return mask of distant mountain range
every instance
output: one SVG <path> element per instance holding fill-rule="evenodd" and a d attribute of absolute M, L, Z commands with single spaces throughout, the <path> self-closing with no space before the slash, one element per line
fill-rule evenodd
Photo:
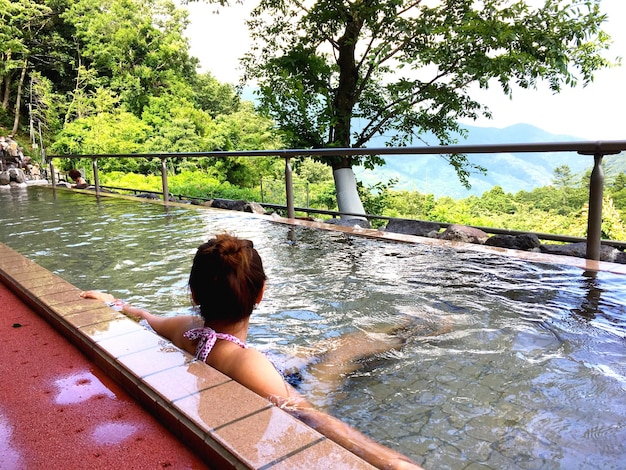
<path fill-rule="evenodd" d="M 593 167 L 593 157 L 580 155 L 576 153 L 549 152 L 538 154 L 525 153 L 511 154 L 484 154 L 468 155 L 469 162 L 487 168 L 487 175 L 475 174 L 470 175 L 471 189 L 467 190 L 461 184 L 452 166 L 439 155 L 385 156 L 386 164 L 373 170 L 366 170 L 361 167 L 355 168 L 356 177 L 366 185 L 389 181 L 392 177 L 399 180 L 394 189 L 414 190 L 424 194 L 432 194 L 436 197 L 449 196 L 458 199 L 474 195 L 478 196 L 497 185 L 501 186 L 505 192 L 514 193 L 523 190 L 527 191 L 552 184 L 554 171 L 557 166 L 568 165 L 573 174 L 581 177 Z M 464 126 L 468 131 L 467 139 L 457 136 L 458 144 L 497 144 L 565 142 L 585 141 L 586 139 L 565 135 L 555 135 L 528 124 L 517 124 L 506 128 Z M 622 171 L 626 173 L 626 154 L 603 158 L 603 168 L 607 178 Z M 384 139 L 380 138 L 367 144 L 371 148 L 384 147 Z M 437 146 L 436 138 L 425 139 Z"/>

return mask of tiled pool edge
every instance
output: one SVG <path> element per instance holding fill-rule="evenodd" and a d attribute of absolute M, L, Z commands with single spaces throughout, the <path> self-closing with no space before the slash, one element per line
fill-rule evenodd
<path fill-rule="evenodd" d="M 0 280 L 37 313 L 45 319 L 133 397 L 214 468 L 329 468 L 329 464 L 344 468 L 371 469 L 371 466 L 257 395 L 205 364 L 195 362 L 191 356 L 117 312 L 96 301 L 83 299 L 78 296 L 80 290 L 0 242 Z"/>

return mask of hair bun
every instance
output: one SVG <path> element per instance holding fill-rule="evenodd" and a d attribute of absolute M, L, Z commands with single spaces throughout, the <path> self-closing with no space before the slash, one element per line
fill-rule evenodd
<path fill-rule="evenodd" d="M 238 320 L 250 315 L 264 285 L 266 279 L 261 259 L 250 240 L 245 240 L 226 234 L 220 234 L 198 248 L 191 271 L 189 283 L 196 303 L 200 305 L 202 315 L 206 319 L 218 317 L 224 319 Z"/>

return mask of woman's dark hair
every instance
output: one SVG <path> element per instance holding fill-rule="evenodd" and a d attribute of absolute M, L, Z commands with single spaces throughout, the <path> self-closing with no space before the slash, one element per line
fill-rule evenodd
<path fill-rule="evenodd" d="M 72 179 L 76 181 L 78 178 L 82 177 L 82 175 L 80 171 L 76 169 L 73 169 L 69 171 L 69 175 Z"/>
<path fill-rule="evenodd" d="M 266 279 L 261 258 L 250 240 L 244 240 L 228 234 L 221 234 L 198 247 L 190 273 L 189 284 L 195 303 L 199 305 L 202 317 L 207 321 L 218 320 L 239 321 L 250 316 L 257 300 L 262 290 Z"/>

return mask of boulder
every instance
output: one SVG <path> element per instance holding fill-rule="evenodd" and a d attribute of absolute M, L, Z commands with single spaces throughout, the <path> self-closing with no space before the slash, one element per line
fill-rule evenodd
<path fill-rule="evenodd" d="M 576 243 L 562 245 L 546 244 L 539 246 L 542 253 L 552 254 L 564 256 L 571 256 L 575 257 L 586 258 L 587 245 L 585 241 Z M 624 263 L 624 253 L 613 247 L 606 245 L 601 245 L 600 252 L 600 260 L 603 261 Z"/>
<path fill-rule="evenodd" d="M 23 171 L 23 170 L 16 168 L 11 168 L 8 170 L 9 176 L 11 181 L 15 181 L 17 183 L 24 183 L 26 179 L 25 175 Z"/>
<path fill-rule="evenodd" d="M 230 210 L 244 211 L 246 206 L 248 202 L 244 200 L 235 200 L 221 199 L 217 198 L 212 200 L 211 207 Z"/>
<path fill-rule="evenodd" d="M 463 242 L 466 243 L 482 244 L 489 238 L 488 234 L 481 230 L 476 228 L 457 224 L 452 224 L 445 231 L 438 236 L 439 239 Z"/>
<path fill-rule="evenodd" d="M 484 245 L 511 249 L 524 250 L 531 250 L 540 247 L 541 244 L 539 238 L 534 234 L 509 235 L 499 234 L 486 239 Z"/>
<path fill-rule="evenodd" d="M 255 202 L 248 202 L 244 207 L 244 211 L 247 212 L 259 214 L 264 214 L 266 213 L 264 208 L 259 203 Z"/>
<path fill-rule="evenodd" d="M 441 228 L 439 224 L 432 222 L 427 222 L 414 220 L 394 219 L 388 222 L 384 230 L 383 231 L 403 234 L 421 236 L 429 236 L 433 231 L 438 233 Z"/>
<path fill-rule="evenodd" d="M 153 199 L 155 200 L 160 199 L 158 195 L 153 193 L 140 193 L 136 195 L 136 197 L 148 199 Z"/>

